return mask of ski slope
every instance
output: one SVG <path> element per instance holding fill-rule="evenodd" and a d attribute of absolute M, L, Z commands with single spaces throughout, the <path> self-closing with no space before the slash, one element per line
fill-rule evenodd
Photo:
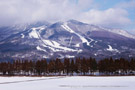
<path fill-rule="evenodd" d="M 68 26 L 66 22 L 62 25 L 61 25 L 64 29 L 71 33 L 73 33 L 77 35 L 82 41 L 82 43 L 86 43 L 89 47 L 90 45 L 90 44 L 87 39 L 84 38 L 84 37 L 77 33 Z"/>
<path fill-rule="evenodd" d="M 75 76 L 71 77 L 67 76 L 61 76 L 57 77 L 0 77 L 0 90 L 135 90 L 135 76 L 126 76 L 118 77 L 120 76 L 108 77 L 99 77 L 81 76 Z"/>
<path fill-rule="evenodd" d="M 75 52 L 80 52 L 83 50 L 79 49 L 74 49 L 62 46 L 57 42 L 56 41 L 44 39 L 40 36 L 39 31 L 41 31 L 45 28 L 41 27 L 36 27 L 38 28 L 32 28 L 32 30 L 29 34 L 30 39 L 31 38 L 35 38 L 38 39 L 42 41 L 42 46 L 50 48 L 50 49 L 55 52 L 62 51 L 66 51 L 64 52 L 68 51 Z M 36 47 L 37 50 L 46 52 L 47 51 L 39 46 Z M 23 38 L 24 38 L 24 37 L 23 36 Z"/>

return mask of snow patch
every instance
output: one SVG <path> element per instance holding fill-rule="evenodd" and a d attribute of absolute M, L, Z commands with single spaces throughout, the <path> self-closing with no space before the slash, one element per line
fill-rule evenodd
<path fill-rule="evenodd" d="M 44 55 L 43 58 L 46 58 L 44 59 L 48 58 L 48 57 Z"/>
<path fill-rule="evenodd" d="M 32 28 L 32 30 L 29 34 L 29 37 L 32 38 L 37 38 L 38 39 L 39 38 L 36 30 L 38 28 Z"/>
<path fill-rule="evenodd" d="M 94 40 L 95 39 L 89 38 L 91 41 L 89 42 L 90 46 L 91 44 Z M 91 47 L 93 47 L 92 45 Z M 96 42 L 96 41 L 95 40 L 95 42 Z"/>
<path fill-rule="evenodd" d="M 69 45 L 70 47 L 73 37 L 73 35 L 70 40 Z"/>
<path fill-rule="evenodd" d="M 38 46 L 36 48 L 37 50 L 46 52 L 47 51 L 43 49 Z"/>
<path fill-rule="evenodd" d="M 111 45 L 108 45 L 109 48 L 106 50 L 112 52 L 114 51 L 118 52 L 118 50 L 117 49 L 113 49 Z"/>
<path fill-rule="evenodd" d="M 64 51 L 62 50 L 66 51 L 70 51 L 74 52 L 79 51 L 74 49 L 73 49 L 62 46 L 57 42 L 56 41 L 46 40 L 41 40 L 43 41 L 45 45 L 49 46 L 50 50 L 51 48 L 52 50 L 57 52 L 58 51 Z"/>
<path fill-rule="evenodd" d="M 75 58 L 75 56 L 69 55 L 64 56 L 67 58 Z"/>
<path fill-rule="evenodd" d="M 79 53 L 80 53 L 84 50 L 80 49 L 76 52 Z"/>
<path fill-rule="evenodd" d="M 74 46 L 76 47 L 80 47 L 80 43 L 79 43 Z"/>
<path fill-rule="evenodd" d="M 26 36 L 23 34 L 21 34 L 21 38 L 24 38 Z"/>
<path fill-rule="evenodd" d="M 44 29 L 45 29 L 45 26 L 41 26 L 41 27 L 32 28 L 32 30 L 29 34 L 30 39 L 31 38 L 35 38 L 39 39 L 40 36 L 39 33 L 40 32 Z M 39 32 L 36 31 L 39 30 Z"/>
<path fill-rule="evenodd" d="M 96 52 L 94 55 L 97 56 Z"/>

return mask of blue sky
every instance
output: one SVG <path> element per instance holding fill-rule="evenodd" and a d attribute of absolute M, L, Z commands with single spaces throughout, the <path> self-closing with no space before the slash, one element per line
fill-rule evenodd
<path fill-rule="evenodd" d="M 1 12 L 0 19 L 0 26 L 7 25 L 20 24 L 24 23 L 28 23 L 45 20 L 53 23 L 59 21 L 65 21 L 71 19 L 75 19 L 86 23 L 99 25 L 102 26 L 110 28 L 119 28 L 135 33 L 135 0 L 28 0 L 26 3 L 26 0 L 0 0 L 0 14 Z"/>
<path fill-rule="evenodd" d="M 104 10 L 105 9 L 107 9 L 113 7 L 119 3 L 126 2 L 130 1 L 128 0 L 95 0 L 95 2 L 99 4 L 101 7 L 100 8 Z"/>

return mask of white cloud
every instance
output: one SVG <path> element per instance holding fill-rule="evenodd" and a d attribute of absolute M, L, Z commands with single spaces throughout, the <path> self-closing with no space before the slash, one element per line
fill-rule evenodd
<path fill-rule="evenodd" d="M 111 8 L 103 11 L 96 9 L 90 9 L 90 10 L 87 8 L 92 8 L 92 7 L 94 4 L 93 0 L 80 0 L 76 3 L 71 3 L 71 0 L 0 0 L 0 25 L 8 25 L 16 23 L 21 23 L 32 22 L 36 21 L 45 20 L 50 22 L 54 22 L 62 20 L 75 19 L 79 20 L 93 24 L 96 24 L 108 26 L 119 26 L 126 25 L 130 23 L 130 19 L 128 19 L 128 12 L 124 9 Z"/>
<path fill-rule="evenodd" d="M 78 4 L 77 5 L 80 9 L 84 10 L 89 8 L 93 6 L 92 5 L 94 1 L 92 0 L 78 0 Z"/>
<path fill-rule="evenodd" d="M 67 19 L 70 17 L 74 16 L 74 14 L 78 11 L 74 9 L 75 6 L 70 3 L 69 0 L 26 0 L 28 1 L 24 0 L 3 0 L 1 1 L 0 2 L 0 11 L 1 15 L 0 16 L 0 20 L 5 21 L 0 23 L 3 24 L 8 24 L 9 22 L 9 25 L 12 21 L 14 23 L 27 22 L 31 22 L 39 20 L 58 21 L 56 20 Z"/>
<path fill-rule="evenodd" d="M 116 27 L 129 25 L 131 22 L 129 18 L 128 17 L 128 12 L 126 10 L 122 9 L 112 8 L 108 8 L 110 9 L 104 10 L 102 11 L 93 9 L 87 12 L 81 14 L 79 18 L 77 18 L 83 21 L 88 23 L 95 24 L 112 27 Z"/>

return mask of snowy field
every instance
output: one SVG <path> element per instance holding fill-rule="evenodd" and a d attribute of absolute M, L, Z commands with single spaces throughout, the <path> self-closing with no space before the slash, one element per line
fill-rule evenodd
<path fill-rule="evenodd" d="M 135 90 L 135 76 L 129 76 L 115 77 L 117 76 L 111 77 L 94 77 L 84 76 L 80 76 L 66 77 L 62 76 L 60 77 L 0 77 L 0 90 Z"/>

